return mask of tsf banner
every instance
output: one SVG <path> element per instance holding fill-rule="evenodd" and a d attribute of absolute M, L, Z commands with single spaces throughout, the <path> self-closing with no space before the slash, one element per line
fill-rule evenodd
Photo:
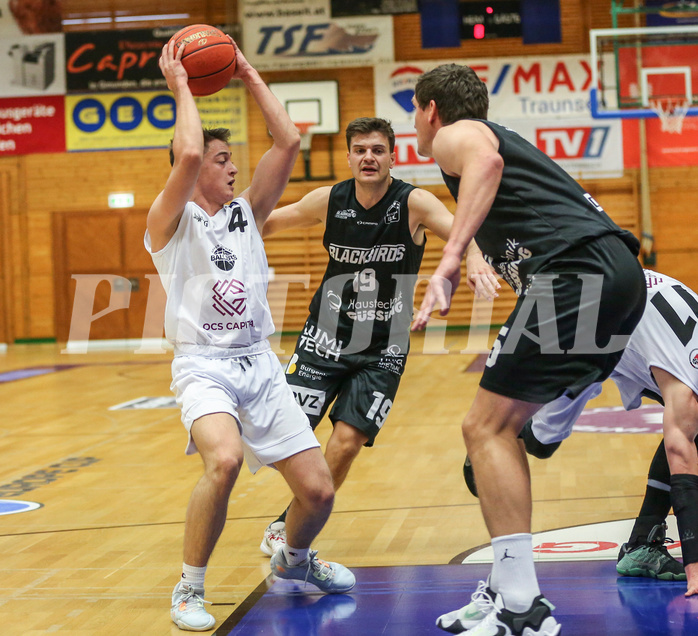
<path fill-rule="evenodd" d="M 132 93 L 111 93 L 92 95 L 70 95 L 66 97 L 65 124 L 68 151 L 77 151 L 147 148 L 168 146 L 173 134 L 176 112 L 174 97 L 168 92 L 136 92 Z M 232 131 L 231 143 L 244 143 L 247 137 L 246 124 L 246 106 L 245 89 L 241 87 L 225 88 L 214 95 L 196 98 L 197 104 L 204 127 L 225 127 Z"/>
<path fill-rule="evenodd" d="M 587 55 L 570 55 L 466 60 L 457 60 L 452 62 L 470 66 L 487 85 L 490 99 L 489 120 L 508 126 L 555 160 L 575 178 L 615 178 L 623 174 L 622 127 L 619 120 L 596 120 L 592 118 L 589 103 L 591 71 Z M 417 80 L 422 73 L 446 62 L 442 61 L 378 65 L 374 70 L 375 100 L 376 115 L 391 120 L 398 133 L 398 153 L 395 176 L 419 183 L 437 183 L 442 180 L 438 166 L 416 155 L 416 139 L 413 128 L 414 110 L 412 99 Z"/>
<path fill-rule="evenodd" d="M 255 68 L 262 71 L 357 66 L 369 66 L 394 60 L 392 18 L 388 16 L 373 17 L 335 18 L 310 16 L 299 10 L 299 15 L 276 17 L 246 17 L 243 29 L 245 48 L 245 56 Z"/>

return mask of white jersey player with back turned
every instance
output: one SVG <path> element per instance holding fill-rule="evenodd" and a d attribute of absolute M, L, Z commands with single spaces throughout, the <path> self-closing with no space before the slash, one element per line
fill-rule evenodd
<path fill-rule="evenodd" d="M 696 320 L 698 316 L 698 295 L 679 281 L 660 273 L 644 270 L 648 294 L 645 313 L 631 336 L 620 361 L 610 376 L 618 388 L 626 411 L 641 406 L 643 396 L 652 398 L 664 404 L 663 421 L 664 444 L 670 473 L 670 498 L 678 526 L 687 585 L 686 597 L 698 594 L 698 451 L 695 444 L 698 433 L 698 333 Z M 524 429 L 524 438 L 527 449 L 533 443 L 536 448 L 553 450 L 564 439 L 570 435 L 573 426 L 587 402 L 601 392 L 601 385 L 593 384 L 573 401 L 562 397 L 546 406 L 533 416 L 531 426 Z M 649 551 L 649 556 L 655 559 L 660 555 L 656 549 Z M 619 563 L 619 572 L 623 573 L 626 564 Z M 626 563 L 638 558 L 634 557 L 629 553 Z M 633 533 L 640 532 L 637 521 Z"/>
<path fill-rule="evenodd" d="M 619 390 L 625 410 L 641 407 L 643 397 L 651 398 L 664 405 L 662 421 L 664 437 L 652 462 L 645 499 L 628 542 L 621 547 L 616 570 L 623 576 L 643 576 L 665 580 L 687 580 L 686 596 L 698 595 L 698 452 L 696 445 L 698 426 L 698 295 L 679 281 L 655 271 L 644 270 L 647 293 L 646 308 L 640 321 L 631 335 L 619 362 L 610 375 Z M 542 459 L 550 457 L 570 434 L 588 402 L 602 392 L 602 384 L 596 381 L 575 397 L 561 396 L 545 405 L 527 422 L 520 435 L 527 453 Z M 491 609 L 491 591 L 484 582 L 469 605 L 440 617 L 439 626 L 452 633 L 460 633 L 471 629 L 473 620 Z M 665 549 L 665 519 L 672 507 L 677 520 L 684 563 L 677 562 Z M 473 471 L 467 460 L 463 471 L 470 492 L 478 497 Z"/>
<path fill-rule="evenodd" d="M 619 363 L 610 376 L 618 388 L 625 410 L 632 410 L 641 406 L 643 396 L 665 401 L 651 369 L 662 370 L 670 374 L 698 396 L 698 332 L 695 328 L 695 319 L 698 315 L 698 296 L 678 281 L 663 274 L 648 270 L 644 270 L 648 293 L 647 307 L 640 322 L 632 334 Z M 574 400 L 563 397 L 550 403 L 532 417 L 532 427 L 536 440 L 546 445 L 560 442 L 571 434 L 572 428 L 588 401 L 598 396 L 602 390 L 602 383 L 594 383 Z"/>

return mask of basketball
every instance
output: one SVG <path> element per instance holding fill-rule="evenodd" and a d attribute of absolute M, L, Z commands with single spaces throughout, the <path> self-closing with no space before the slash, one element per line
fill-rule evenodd
<path fill-rule="evenodd" d="M 236 53 L 235 48 L 228 36 L 218 29 L 212 26 L 203 24 L 197 24 L 180 29 L 172 38 L 177 48 L 184 47 L 181 61 L 188 75 L 188 84 L 193 95 L 198 96 L 212 95 L 227 85 L 236 70 Z"/>

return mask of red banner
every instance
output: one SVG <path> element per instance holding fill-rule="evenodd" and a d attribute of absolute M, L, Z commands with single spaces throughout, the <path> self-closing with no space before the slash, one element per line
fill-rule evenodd
<path fill-rule="evenodd" d="M 660 119 L 656 118 L 645 119 L 646 124 L 647 154 L 649 168 L 675 166 L 693 166 L 698 165 L 698 117 L 685 117 L 680 134 L 662 131 Z M 625 119 L 623 123 L 624 157 L 625 168 L 638 168 L 640 164 L 639 155 L 639 124 L 637 120 Z"/>
<path fill-rule="evenodd" d="M 64 95 L 56 96 L 24 97 L 5 99 L 0 99 L 0 156 L 40 153 L 65 152 L 66 148 L 65 134 Z"/>

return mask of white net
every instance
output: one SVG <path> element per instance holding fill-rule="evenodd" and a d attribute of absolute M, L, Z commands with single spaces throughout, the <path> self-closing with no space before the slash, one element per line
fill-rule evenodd
<path fill-rule="evenodd" d="M 301 133 L 300 138 L 301 136 L 300 151 L 310 151 L 312 143 L 312 133 Z"/>
<path fill-rule="evenodd" d="M 656 113 L 661 122 L 662 130 L 670 133 L 677 134 L 682 132 L 683 122 L 691 104 L 690 100 L 677 98 L 667 98 L 663 99 L 649 99 L 649 107 Z"/>
<path fill-rule="evenodd" d="M 300 146 L 300 150 L 304 152 L 309 152 L 311 148 L 312 142 L 312 133 L 308 131 L 313 124 L 307 123 L 296 123 L 296 126 L 300 134 L 301 140 Z"/>

